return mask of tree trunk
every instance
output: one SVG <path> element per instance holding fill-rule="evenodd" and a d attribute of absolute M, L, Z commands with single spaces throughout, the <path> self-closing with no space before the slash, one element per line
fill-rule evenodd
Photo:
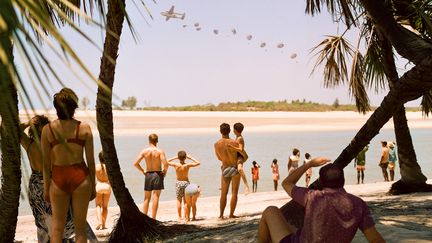
<path fill-rule="evenodd" d="M 340 168 L 345 168 L 353 159 L 370 141 L 374 137 L 378 134 L 380 130 L 388 121 L 392 116 L 394 110 L 402 104 L 418 98 L 427 92 L 432 88 L 432 82 L 429 78 L 432 73 L 432 60 L 425 60 L 421 65 L 416 66 L 402 76 L 382 101 L 381 105 L 377 108 L 349 144 L 342 152 L 334 162 Z M 298 227 L 302 226 L 304 214 L 299 209 L 299 205 L 292 200 L 284 205 L 281 209 L 285 216 L 290 222 Z M 425 184 L 421 191 L 432 191 L 432 187 Z M 310 186 L 313 188 L 320 188 L 317 180 Z"/>
<path fill-rule="evenodd" d="M 397 194 L 415 192 L 421 189 L 425 184 L 427 179 L 423 174 L 417 160 L 411 137 L 409 128 L 407 122 L 406 113 L 403 103 L 393 110 L 393 120 L 396 139 L 398 146 L 398 154 L 401 177 L 401 181 L 393 184 L 389 192 L 391 194 Z M 393 51 L 390 41 L 387 40 L 383 34 L 378 33 L 381 49 L 382 49 L 384 70 L 388 79 L 390 89 L 392 89 L 398 81 L 398 74 L 396 69 Z"/>
<path fill-rule="evenodd" d="M 109 241 L 112 242 L 140 242 L 158 238 L 161 234 L 161 230 L 156 226 L 159 226 L 159 221 L 154 220 L 141 213 L 125 185 L 118 159 L 114 142 L 112 103 L 112 90 L 114 81 L 116 62 L 118 55 L 119 43 L 125 16 L 124 12 L 125 0 L 108 0 L 107 25 L 103 54 L 101 62 L 96 107 L 96 118 L 109 179 L 112 186 L 113 192 L 120 208 L 120 216 L 115 227 L 112 232 Z"/>
<path fill-rule="evenodd" d="M 2 173 L 0 195 L 0 242 L 13 242 L 14 240 L 17 222 L 20 192 L 21 174 L 20 166 L 21 162 L 20 157 L 20 147 L 19 140 L 20 132 L 19 127 L 17 91 L 13 81 L 16 73 L 13 67 L 13 47 L 11 39 L 12 29 L 0 31 L 0 46 L 4 47 L 7 60 L 4 63 L 0 58 L 0 111 L 1 123 L 0 127 L 1 151 L 1 169 Z M 14 13 L 13 6 L 7 1 L 0 4 L 0 8 L 9 9 L 10 13 Z M 12 22 L 6 22 L 7 26 L 15 26 Z M 10 21 L 12 19 L 6 19 L 6 21 Z"/>

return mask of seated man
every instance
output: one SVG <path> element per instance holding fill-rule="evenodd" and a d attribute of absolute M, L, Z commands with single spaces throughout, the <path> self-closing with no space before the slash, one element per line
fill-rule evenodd
<path fill-rule="evenodd" d="M 376 230 L 373 219 L 366 203 L 361 199 L 353 195 L 346 192 L 343 188 L 345 181 L 343 171 L 335 165 L 329 164 L 321 168 L 319 172 L 319 176 L 320 183 L 323 187 L 323 191 L 317 190 L 310 190 L 306 188 L 298 187 L 295 185 L 302 175 L 310 168 L 322 165 L 330 161 L 328 158 L 319 157 L 311 160 L 292 172 L 283 182 L 282 185 L 286 192 L 298 203 L 305 207 L 304 227 L 299 229 L 287 222 L 279 208 L 271 206 L 264 210 L 259 226 L 258 233 L 258 242 L 336 242 L 340 243 L 351 242 L 355 235 L 358 228 L 362 231 L 366 238 L 370 242 L 385 242 L 381 235 Z"/>

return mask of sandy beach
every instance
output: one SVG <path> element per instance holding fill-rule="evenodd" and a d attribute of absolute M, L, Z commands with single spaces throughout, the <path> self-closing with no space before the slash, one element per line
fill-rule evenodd
<path fill-rule="evenodd" d="M 141 111 L 114 111 L 115 122 L 114 126 L 116 135 L 127 135 L 156 133 L 161 134 L 219 134 L 218 127 L 222 121 L 232 124 L 240 120 L 244 123 L 249 132 L 265 133 L 283 131 L 326 131 L 359 130 L 372 113 L 364 115 L 353 112 L 163 112 Z M 432 193 L 421 193 L 399 196 L 387 196 L 386 192 L 390 189 L 390 183 L 379 182 L 360 185 L 346 185 L 347 191 L 359 196 L 368 202 L 376 221 L 378 230 L 382 233 L 387 242 L 432 242 L 432 220 L 430 216 L 432 201 Z M 210 197 L 203 197 L 198 200 L 198 221 L 192 223 L 206 228 L 198 232 L 177 237 L 166 241 L 177 242 L 255 242 L 257 227 L 262 211 L 269 205 L 281 206 L 291 199 L 283 191 L 276 192 L 261 192 L 245 196 L 240 194 L 236 214 L 242 217 L 234 220 L 217 221 L 219 198 L 214 196 Z M 36 229 L 32 215 L 19 216 L 16 237 L 16 241 L 25 242 L 36 242 Z M 158 219 L 168 224 L 177 222 L 176 201 L 162 201 L 159 206 Z M 410 128 L 432 128 L 432 119 L 423 117 L 421 112 L 408 112 L 407 116 Z M 90 123 L 96 135 L 95 111 L 78 111 L 75 117 Z M 94 202 L 90 202 L 88 221 L 93 228 L 97 225 Z M 107 223 L 108 227 L 112 226 L 119 213 L 118 207 L 111 207 Z M 101 240 L 105 239 L 111 228 L 101 231 L 95 231 Z M 365 242 L 363 235 L 359 232 L 353 242 Z M 391 119 L 383 129 L 393 129 L 393 123 Z M 21 121 L 26 120 L 27 115 L 21 112 Z M 49 111 L 49 116 L 54 120 L 55 112 Z M 141 210 L 142 199 L 136 201 Z M 37 114 L 48 114 L 42 111 Z"/>
<path fill-rule="evenodd" d="M 377 228 L 383 236 L 387 242 L 432 242 L 432 220 L 430 216 L 432 201 L 432 193 L 417 193 L 408 195 L 394 196 L 385 195 L 392 183 L 380 182 L 376 183 L 357 185 L 349 185 L 344 188 L 348 191 L 360 197 L 367 202 L 374 216 Z M 219 203 L 218 197 L 201 198 L 198 200 L 197 221 L 189 223 L 205 227 L 197 233 L 191 233 L 166 240 L 168 242 L 256 242 L 257 228 L 261 213 L 267 206 L 274 205 L 280 207 L 290 200 L 289 196 L 283 191 L 275 192 L 262 192 L 246 195 L 240 195 L 236 212 L 238 219 L 230 219 L 221 221 L 217 220 Z M 20 216 L 18 220 L 18 225 L 15 240 L 23 242 L 36 242 L 36 229 L 33 216 Z M 159 204 L 158 219 L 166 224 L 177 223 L 176 201 L 166 201 Z M 110 207 L 107 223 L 108 230 L 94 231 L 100 240 L 105 239 L 119 213 L 119 207 Z M 88 216 L 88 221 L 93 228 L 97 225 L 96 216 L 92 201 Z M 359 230 L 353 242 L 365 242 L 363 235 Z M 432 184 L 432 179 L 427 182 Z M 140 209 L 143 205 L 138 205 Z"/>
<path fill-rule="evenodd" d="M 294 131 L 317 131 L 328 130 L 326 131 L 360 129 L 372 113 L 370 112 L 364 115 L 356 112 L 183 112 L 161 111 L 119 111 L 112 111 L 116 121 L 114 127 L 116 135 L 147 134 L 151 133 L 164 134 L 171 133 L 182 134 L 205 133 L 217 133 L 219 125 L 222 121 L 231 124 L 241 120 L 250 132 Z M 407 112 L 407 117 L 410 128 L 428 128 L 432 127 L 432 119 L 423 117 L 421 112 Z M 89 122 L 92 126 L 94 132 L 97 133 L 96 124 L 95 111 L 91 110 L 87 111 L 77 111 L 76 118 Z M 48 114 L 53 120 L 55 116 L 55 111 L 39 111 L 38 114 Z M 382 129 L 389 129 L 393 128 L 393 123 L 391 119 Z M 21 119 L 25 121 L 27 115 L 21 111 Z"/>

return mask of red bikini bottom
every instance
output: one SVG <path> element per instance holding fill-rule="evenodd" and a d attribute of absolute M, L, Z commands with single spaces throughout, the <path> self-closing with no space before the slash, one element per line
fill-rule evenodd
<path fill-rule="evenodd" d="M 85 181 L 89 172 L 85 162 L 81 162 L 76 164 L 63 166 L 53 165 L 52 168 L 52 179 L 55 184 L 63 191 L 69 194 L 72 194 L 78 186 Z"/>

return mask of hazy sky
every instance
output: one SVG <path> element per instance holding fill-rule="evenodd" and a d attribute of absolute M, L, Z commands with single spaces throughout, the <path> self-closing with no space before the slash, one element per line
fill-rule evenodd
<path fill-rule="evenodd" d="M 150 11 L 154 17 L 152 21 L 144 11 L 145 20 L 128 0 L 127 6 L 140 40 L 135 42 L 128 28 L 124 28 L 119 54 L 114 91 L 121 100 L 114 101 L 118 104 L 128 96 L 135 96 L 138 100 L 138 106 L 150 105 L 155 106 L 175 106 L 212 103 L 216 104 L 225 101 L 263 100 L 262 101 L 303 99 L 324 103 L 332 103 L 337 98 L 343 103 L 352 103 L 346 87 L 338 89 L 324 89 L 322 83 L 322 69 L 310 76 L 315 60 L 310 50 L 328 35 L 338 34 L 338 26 L 332 22 L 327 13 L 312 17 L 304 14 L 305 0 L 275 0 L 271 1 L 247 0 L 230 1 L 226 0 L 212 1 L 194 0 L 172 1 L 166 0 L 154 2 L 146 1 Z M 63 32 L 66 38 L 71 41 L 74 48 L 93 73 L 98 76 L 101 51 L 89 44 L 66 28 Z M 88 88 L 58 64 L 53 55 L 47 50 L 47 57 L 58 67 L 66 85 L 74 88 L 80 97 L 90 97 L 92 107 L 94 107 L 97 86 L 87 80 Z M 159 13 L 168 9 L 174 4 L 176 12 L 186 13 L 185 20 L 173 19 L 167 21 Z M 100 30 L 87 27 L 84 22 L 80 25 L 91 36 L 101 49 L 103 40 Z M 371 91 L 371 104 L 378 105 L 385 93 L 375 94 Z M 198 22 L 202 30 L 197 31 L 193 25 Z M 259 48 L 260 42 L 266 42 L 266 48 Z M 284 48 L 276 48 L 277 43 L 284 43 Z M 245 38 L 249 34 L 254 37 L 249 41 Z M 289 57 L 294 53 L 298 54 L 294 60 Z M 51 108 L 50 97 L 45 100 Z M 230 31 L 234 28 L 237 32 L 236 36 Z M 218 30 L 218 35 L 213 33 L 214 28 Z M 344 31 L 344 26 L 340 26 L 340 31 Z"/>

